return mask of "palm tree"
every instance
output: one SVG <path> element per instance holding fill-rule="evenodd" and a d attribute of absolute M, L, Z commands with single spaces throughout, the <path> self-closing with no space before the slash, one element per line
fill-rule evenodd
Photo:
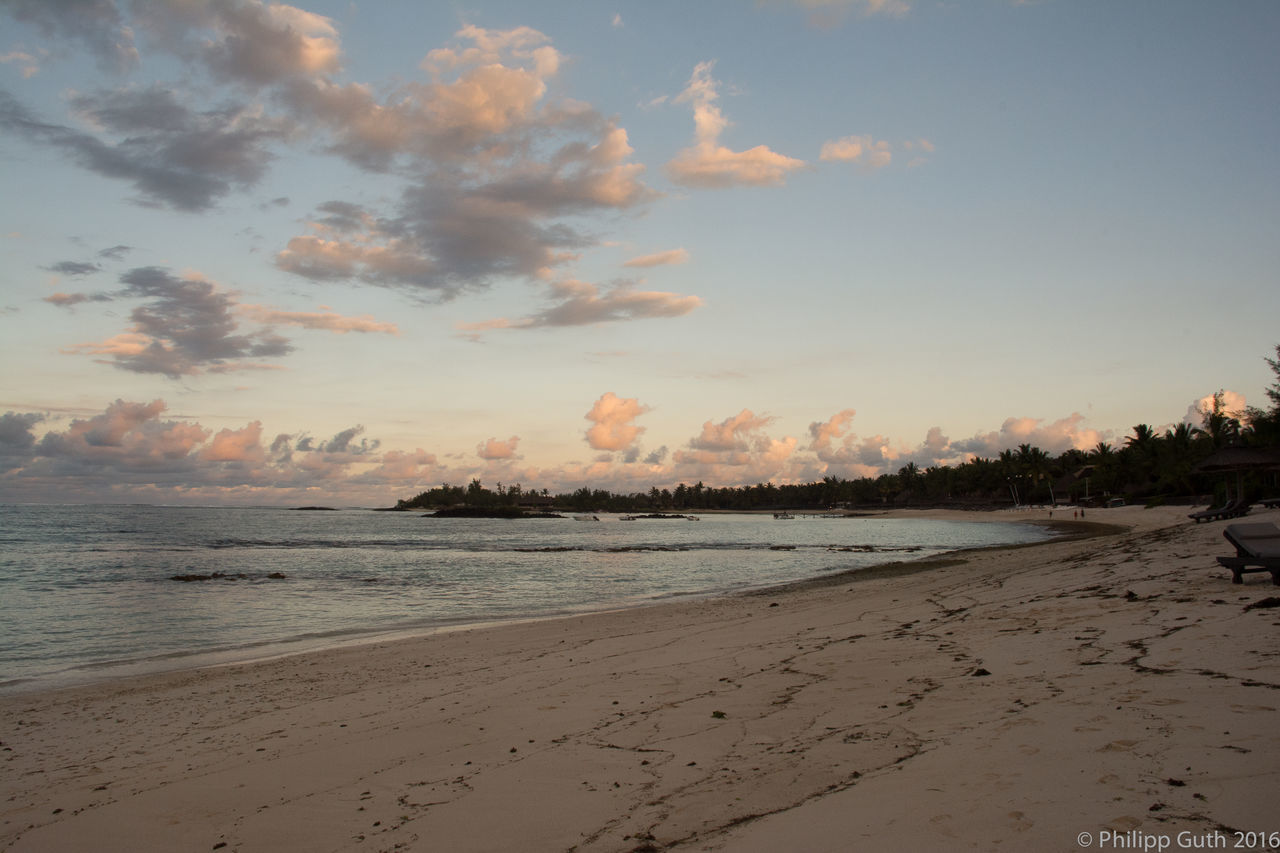
<path fill-rule="evenodd" d="M 1006 449 L 1000 452 L 998 460 L 999 467 L 1008 487 L 1015 506 L 1021 506 L 1021 501 L 1016 486 L 1015 481 L 1019 474 L 1019 466 L 1013 450 Z"/>
<path fill-rule="evenodd" d="M 1134 435 L 1126 439 L 1126 446 L 1131 447 L 1137 447 L 1144 450 L 1149 449 L 1157 438 L 1156 434 L 1153 428 L 1146 424 L 1139 423 L 1133 427 Z"/>
<path fill-rule="evenodd" d="M 1040 448 L 1021 445 L 1019 454 L 1022 459 L 1025 471 L 1034 484 L 1044 480 L 1049 480 L 1050 503 L 1057 503 L 1053 491 L 1051 476 L 1051 461 L 1049 455 Z"/>
<path fill-rule="evenodd" d="M 1199 433 L 1207 438 L 1215 450 L 1238 439 L 1240 432 L 1240 423 L 1236 416 L 1225 409 L 1224 401 L 1225 391 L 1219 390 L 1212 395 L 1212 403 L 1210 407 L 1200 409 L 1203 423 Z"/>
<path fill-rule="evenodd" d="M 903 489 L 907 491 L 912 491 L 915 487 L 920 474 L 918 467 L 914 461 L 912 461 L 900 469 L 898 473 Z"/>
<path fill-rule="evenodd" d="M 1191 473 L 1195 463 L 1195 440 L 1197 430 L 1186 423 L 1179 423 L 1176 427 L 1167 430 L 1157 444 L 1156 453 L 1159 476 L 1158 486 L 1162 489 L 1170 489 L 1185 494 L 1193 492 Z"/>
<path fill-rule="evenodd" d="M 1105 494 L 1109 492 L 1113 484 L 1114 474 L 1117 458 L 1110 444 L 1103 442 L 1099 442 L 1090 454 L 1095 469 L 1095 473 L 1100 487 Z"/>
<path fill-rule="evenodd" d="M 1280 446 L 1280 343 L 1276 347 L 1277 359 L 1263 357 L 1276 377 L 1276 381 L 1264 390 L 1267 397 L 1271 402 L 1271 408 L 1267 410 L 1249 406 L 1244 414 L 1249 426 L 1247 437 L 1250 443 L 1259 446 Z"/>
<path fill-rule="evenodd" d="M 1126 479 L 1132 484 L 1142 487 L 1146 486 L 1153 477 L 1155 461 L 1155 449 L 1158 439 L 1153 428 L 1144 423 L 1133 426 L 1134 435 L 1127 438 L 1125 446 L 1121 452 L 1123 460 L 1130 463 L 1132 469 Z"/>

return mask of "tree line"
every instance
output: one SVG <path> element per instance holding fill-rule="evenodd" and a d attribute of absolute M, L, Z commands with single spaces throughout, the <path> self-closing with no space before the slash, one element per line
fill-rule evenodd
<path fill-rule="evenodd" d="M 1120 444 L 1101 442 L 1090 450 L 1070 449 L 1056 456 L 1028 443 L 1000 452 L 996 458 L 976 457 L 960 464 L 919 467 L 911 461 L 894 473 L 849 479 L 832 476 L 807 484 L 758 483 L 752 486 L 710 487 L 700 482 L 624 495 L 586 487 L 553 496 L 546 490 L 526 490 L 519 483 L 490 489 L 474 478 L 466 488 L 445 484 L 396 503 L 396 510 L 429 509 L 450 506 L 469 506 L 489 509 L 520 506 L 575 511 L 633 512 L 647 511 L 808 509 L 871 506 L 988 506 L 1067 503 L 1094 503 L 1114 498 L 1151 504 L 1214 493 L 1220 497 L 1226 483 L 1221 476 L 1197 472 L 1197 466 L 1226 446 L 1260 447 L 1280 454 L 1280 345 L 1276 345 L 1276 359 L 1265 358 L 1277 380 L 1265 390 L 1270 408 L 1249 407 L 1243 412 L 1228 412 L 1221 390 L 1201 412 L 1201 425 L 1179 424 L 1160 433 L 1148 424 L 1137 424 Z M 1280 492 L 1275 470 L 1250 472 L 1244 482 L 1248 497 L 1271 496 Z"/>

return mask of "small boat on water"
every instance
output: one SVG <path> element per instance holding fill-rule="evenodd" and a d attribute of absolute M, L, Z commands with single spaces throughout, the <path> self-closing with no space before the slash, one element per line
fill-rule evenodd
<path fill-rule="evenodd" d="M 573 518 L 578 521 L 600 521 L 599 517 L 595 515 L 577 515 Z"/>

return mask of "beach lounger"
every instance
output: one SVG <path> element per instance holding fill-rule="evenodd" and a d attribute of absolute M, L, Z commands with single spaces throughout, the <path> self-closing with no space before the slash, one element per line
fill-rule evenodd
<path fill-rule="evenodd" d="M 1199 523 L 1202 521 L 1209 521 L 1214 520 L 1219 517 L 1219 512 L 1224 507 L 1211 507 L 1206 509 L 1188 514 L 1188 518 L 1192 519 Z"/>
<path fill-rule="evenodd" d="M 1229 514 L 1224 516 L 1228 518 L 1236 518 L 1245 516 L 1249 513 L 1251 506 L 1251 502 L 1247 500 L 1238 500 L 1231 509 Z"/>
<path fill-rule="evenodd" d="M 1228 525 L 1223 532 L 1224 537 L 1237 549 L 1236 557 L 1217 557 L 1218 562 L 1232 571 L 1232 583 L 1239 584 L 1243 582 L 1243 574 L 1262 571 L 1270 572 L 1274 584 L 1280 587 L 1280 529 L 1273 522 L 1259 523 L 1240 523 Z"/>
<path fill-rule="evenodd" d="M 1234 499 L 1221 506 L 1189 514 L 1188 517 L 1197 522 L 1239 517 L 1249 514 L 1251 503 L 1242 499 Z"/>

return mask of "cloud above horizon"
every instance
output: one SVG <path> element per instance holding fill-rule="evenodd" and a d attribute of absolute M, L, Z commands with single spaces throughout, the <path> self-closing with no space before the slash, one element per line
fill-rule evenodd
<path fill-rule="evenodd" d="M 629 268 L 648 268 L 666 265 L 680 265 L 688 262 L 690 257 L 689 253 L 684 247 L 640 256 L 625 260 L 621 266 Z"/>
<path fill-rule="evenodd" d="M 709 420 L 703 423 L 700 434 L 688 440 L 686 449 L 676 450 L 672 456 L 675 471 L 683 478 L 737 485 L 771 480 L 778 477 L 788 478 L 794 469 L 792 458 L 798 444 L 797 439 L 789 436 L 775 440 L 764 431 L 775 419 L 770 416 L 757 415 L 749 409 L 743 409 L 736 415 L 717 422 Z"/>
<path fill-rule="evenodd" d="M 586 433 L 587 444 L 595 450 L 620 451 L 628 449 L 646 429 L 634 423 L 635 419 L 650 410 L 635 398 L 620 398 L 612 392 L 605 392 L 584 417 L 594 424 Z"/>
<path fill-rule="evenodd" d="M 31 429 L 45 417 L 9 414 L 0 417 L 0 458 L 8 470 L 0 484 L 9 489 L 18 481 L 47 494 L 84 495 L 90 490 L 100 495 L 126 496 L 154 490 L 176 496 L 293 493 L 325 485 L 336 487 L 349 477 L 352 467 L 378 460 L 378 440 L 358 439 L 364 427 L 353 427 L 319 443 L 305 435 L 279 435 L 268 445 L 263 442 L 263 423 L 255 420 L 238 429 L 211 430 L 186 418 L 168 417 L 165 401 L 131 402 L 118 399 L 97 415 L 73 419 L 64 428 L 51 428 L 36 440 Z M 364 472 L 367 479 L 381 468 L 388 484 L 397 480 L 389 474 L 397 467 L 408 473 L 417 473 L 400 456 L 384 455 L 379 466 Z"/>
<path fill-rule="evenodd" d="M 675 103 L 690 103 L 693 109 L 695 128 L 695 144 L 678 152 L 666 166 L 668 177 L 675 183 L 702 189 L 720 189 L 738 186 L 776 186 L 784 184 L 788 174 L 806 166 L 803 161 L 780 154 L 763 145 L 742 151 L 735 151 L 719 143 L 720 136 L 730 124 L 716 104 L 719 97 L 718 82 L 710 75 L 715 62 L 702 62 L 696 66 L 685 89 L 675 99 Z"/>
<path fill-rule="evenodd" d="M 794 437 L 769 435 L 776 418 L 746 409 L 722 420 L 707 419 L 683 447 L 670 454 L 665 446 L 646 454 L 639 445 L 646 428 L 635 423 L 651 407 L 606 391 L 583 417 L 592 424 L 583 436 L 589 447 L 603 454 L 587 464 L 565 463 L 552 467 L 520 466 L 519 435 L 481 440 L 467 462 L 467 454 L 448 454 L 457 461 L 447 466 L 437 454 L 422 450 L 386 449 L 359 424 L 319 439 L 306 430 L 268 435 L 261 420 L 215 430 L 187 417 L 170 415 L 165 401 L 136 402 L 117 399 L 100 412 L 70 418 L 48 412 L 7 412 L 0 415 L 0 499 L 109 499 L 294 501 L 319 488 L 329 498 L 381 505 L 443 482 L 465 482 L 501 472 L 502 479 L 562 493 L 585 487 L 634 492 L 700 481 L 712 486 L 815 482 L 829 475 L 844 479 L 894 474 L 903 466 L 957 465 L 977 456 L 989 459 L 1026 443 L 1056 455 L 1073 448 L 1086 450 L 1114 436 L 1087 427 L 1078 413 L 1061 419 L 1007 418 L 998 429 L 953 442 L 934 426 L 920 443 L 911 445 L 879 435 L 859 437 L 851 430 L 856 411 L 848 408 L 808 425 L 809 440 L 803 445 Z"/>
<path fill-rule="evenodd" d="M 309 233 L 295 236 L 275 258 L 279 269 L 318 281 L 349 280 L 404 287 L 443 300 L 467 290 L 483 288 L 498 276 L 543 280 L 597 241 L 567 224 L 565 218 L 593 212 L 627 211 L 659 197 L 639 180 L 645 166 L 634 162 L 626 130 L 581 102 L 546 103 L 547 81 L 556 75 L 562 59 L 546 35 L 526 27 L 501 32 L 467 26 L 458 31 L 453 45 L 432 50 L 422 64 L 432 82 L 406 86 L 396 102 L 377 104 L 368 88 L 319 86 L 291 93 L 302 113 L 338 135 L 332 150 L 362 169 L 385 172 L 398 160 L 410 161 L 424 176 L 405 185 L 392 211 L 385 215 L 339 199 L 322 204 L 308 223 Z"/>
<path fill-rule="evenodd" d="M 520 440 L 519 436 L 512 436 L 505 441 L 501 441 L 495 438 L 490 438 L 478 445 L 476 452 L 480 458 L 489 461 L 510 460 L 518 458 L 517 447 Z"/>
<path fill-rule="evenodd" d="M 809 425 L 810 442 L 808 446 L 821 464 L 818 474 L 846 477 L 878 476 L 884 473 L 893 473 L 906 464 L 914 463 L 923 468 L 938 465 L 958 465 L 976 457 L 993 458 L 1003 451 L 1029 443 L 1055 456 L 1070 449 L 1089 450 L 1109 435 L 1084 426 L 1085 417 L 1078 413 L 1048 423 L 1043 419 L 1024 417 L 1006 418 L 1000 429 L 976 434 L 968 439 L 950 440 L 938 426 L 931 427 L 923 440 L 914 445 L 892 440 L 884 435 L 859 436 L 851 430 L 856 410 L 844 409 L 824 422 L 814 422 Z"/>
<path fill-rule="evenodd" d="M 187 107 L 173 90 L 154 88 L 142 91 L 122 90 L 73 97 L 70 105 L 79 118 L 99 130 L 97 134 L 42 120 L 5 91 L 0 89 L 0 129 L 62 152 L 78 165 L 104 177 L 121 180 L 133 186 L 138 204 L 187 212 L 207 211 L 234 189 L 245 189 L 257 183 L 274 157 L 270 146 L 288 138 L 294 130 L 290 122 L 264 116 L 251 106 L 220 108 L 197 112 Z"/>
<path fill-rule="evenodd" d="M 82 43 L 103 70 L 113 73 L 126 71 L 136 66 L 139 58 L 132 29 L 126 24 L 120 10 L 112 0 L 83 0 L 77 3 L 55 3 L 44 0 L 6 0 L 5 4 L 16 19 L 37 26 L 46 37 L 65 37 Z"/>
<path fill-rule="evenodd" d="M 123 290 L 88 294 L 53 294 L 43 300 L 63 309 L 86 303 L 136 299 L 144 301 L 130 312 L 131 325 L 126 331 L 100 342 L 76 344 L 63 352 L 108 357 L 105 362 L 128 372 L 161 374 L 173 379 L 200 374 L 276 367 L 262 359 L 277 359 L 295 350 L 293 344 L 274 330 L 276 325 L 292 325 L 344 334 L 349 332 L 399 334 L 395 324 L 377 321 L 371 317 L 344 317 L 334 312 L 290 312 L 265 306 L 238 303 L 237 296 L 194 272 L 181 278 L 160 267 L 138 267 L 120 275 Z M 260 328 L 242 332 L 241 320 L 259 324 Z"/>
<path fill-rule="evenodd" d="M 564 59 L 547 35 L 526 26 L 497 31 L 466 24 L 444 46 L 429 50 L 419 67 L 425 77 L 407 82 L 381 97 L 376 86 L 342 80 L 342 43 L 334 20 L 290 6 L 250 0 L 192 4 L 122 6 L 99 0 L 92 7 L 102 21 L 117 22 L 135 56 L 134 33 L 143 34 L 148 47 L 183 58 L 225 86 L 217 103 L 196 84 L 125 86 L 69 94 L 66 106 L 76 125 L 44 120 L 7 91 L 0 90 L 0 130 L 59 152 L 87 171 L 130 185 L 137 204 L 199 214 L 262 182 L 280 153 L 300 143 L 368 172 L 404 174 L 398 194 L 381 211 L 340 198 L 323 203 L 274 256 L 277 269 L 318 282 L 358 282 L 398 287 L 440 301 L 508 277 L 542 280 L 598 242 L 566 220 L 585 214 L 632 210 L 661 197 L 641 181 L 644 165 L 633 161 L 627 130 L 583 102 L 549 94 Z M 89 38 L 74 16 L 19 2 L 13 14 L 62 37 Z M 86 274 L 89 267 L 67 263 L 64 274 Z"/>
<path fill-rule="evenodd" d="M 873 169 L 887 167 L 893 158 L 889 142 L 873 140 L 870 135 L 853 135 L 822 143 L 819 160 L 826 162 L 853 162 Z"/>
<path fill-rule="evenodd" d="M 459 330 L 472 336 L 484 331 L 505 329 L 510 330 L 591 325 L 615 321 L 679 317 L 694 311 L 704 303 L 698 296 L 683 296 L 668 292 L 635 290 L 631 282 L 623 280 L 604 290 L 597 285 L 572 279 L 566 279 L 551 283 L 548 288 L 552 305 L 537 314 L 514 320 L 504 318 L 459 324 Z"/>

